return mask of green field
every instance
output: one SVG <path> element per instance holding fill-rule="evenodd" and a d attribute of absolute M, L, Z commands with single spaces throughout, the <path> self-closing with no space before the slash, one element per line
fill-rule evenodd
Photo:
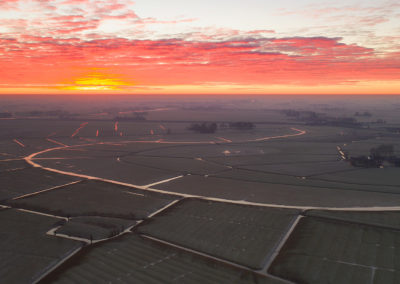
<path fill-rule="evenodd" d="M 63 175 L 43 170 L 42 169 L 29 167 L 24 169 L 12 171 L 4 172 L 0 172 L 0 200 L 4 200 L 43 190 L 57 186 L 59 186 L 79 180 L 79 178 L 68 176 Z"/>
<path fill-rule="evenodd" d="M 348 163 L 344 161 L 327 161 L 329 162 L 321 161 L 315 161 L 311 162 L 304 162 L 280 163 L 260 165 L 261 164 L 254 165 L 250 165 L 240 166 L 240 168 L 247 170 L 251 170 L 269 173 L 275 173 L 295 176 L 302 177 L 308 177 L 319 174 L 340 172 L 349 171 L 354 171 L 354 168 Z"/>
<path fill-rule="evenodd" d="M 182 246 L 186 247 L 259 270 L 271 254 L 273 250 L 299 212 L 295 210 L 276 209 L 261 207 L 254 207 L 188 199 L 183 201 L 176 205 L 155 218 L 138 227 L 137 231 L 141 234 L 147 235 Z"/>
<path fill-rule="evenodd" d="M 208 283 L 223 284 L 242 283 L 277 284 L 282 282 L 278 280 L 255 274 L 250 271 L 240 269 L 180 250 L 167 246 L 133 235 L 126 235 L 112 241 L 94 246 L 71 260 L 62 268 L 56 271 L 51 276 L 40 283 L 143 283 L 147 284 L 158 283 Z"/>
<path fill-rule="evenodd" d="M 24 160 L 3 161 L 2 161 L 0 159 L 0 173 L 3 172 L 7 172 L 30 167 Z"/>
<path fill-rule="evenodd" d="M 0 236 L 0 283 L 32 283 L 70 254 L 81 247 L 83 244 L 79 242 L 46 235 L 46 232 L 55 226 L 60 219 L 20 211 L 13 209 L 0 210 L 0 221 L 1 225 Z"/>
<path fill-rule="evenodd" d="M 232 174 L 231 178 L 227 178 L 196 176 L 188 176 L 162 184 L 154 186 L 155 188 L 178 193 L 184 193 L 196 195 L 237 200 L 242 200 L 260 203 L 266 203 L 297 206 L 320 206 L 337 207 L 372 206 L 397 206 L 400 202 L 400 195 L 393 193 L 382 193 L 382 187 L 373 188 L 379 192 L 371 192 L 360 190 L 333 189 L 326 187 L 312 187 L 305 185 L 301 185 L 302 181 L 299 180 L 298 184 L 281 184 L 277 182 L 273 183 L 267 180 L 264 182 L 256 181 L 255 177 L 245 176 L 247 180 L 243 180 L 237 175 Z M 391 186 L 388 190 L 395 192 L 396 188 Z M 284 181 L 284 176 L 280 178 Z"/>
<path fill-rule="evenodd" d="M 269 271 L 274 275 L 284 277 L 296 283 L 391 283 L 398 283 L 400 268 L 400 256 L 399 252 L 400 234 L 398 230 L 379 228 L 372 226 L 356 224 L 324 219 L 307 217 L 302 219 L 273 263 Z"/>
<path fill-rule="evenodd" d="M 66 187 L 37 195 L 8 202 L 12 206 L 56 214 L 60 216 L 93 216 L 110 217 L 135 220 L 144 219 L 153 212 L 156 211 L 176 199 L 174 196 L 148 192 L 128 187 L 97 181 L 86 181 Z"/>
<path fill-rule="evenodd" d="M 360 174 L 359 170 L 353 170 L 346 172 L 334 173 L 330 174 L 331 178 L 330 180 L 323 179 L 322 176 L 313 176 L 305 179 L 300 176 L 295 176 L 283 174 L 270 173 L 257 170 L 249 170 L 238 168 L 240 169 L 234 169 L 216 174 L 216 177 L 238 180 L 247 181 L 262 182 L 271 184 L 303 186 L 309 188 L 328 188 L 346 191 L 347 190 L 366 191 L 388 193 L 392 193 L 396 194 L 399 193 L 397 182 L 394 173 L 396 172 L 396 168 L 387 174 L 392 178 L 392 183 L 389 179 L 385 184 L 379 185 L 379 180 L 374 184 L 365 183 L 358 181 L 354 178 L 350 181 L 344 181 L 333 177 L 343 175 L 350 176 Z M 370 169 L 373 170 L 381 170 L 379 169 Z M 376 172 L 370 171 L 372 174 Z M 372 175 L 371 179 L 373 179 Z"/>
<path fill-rule="evenodd" d="M 115 180 L 136 185 L 147 185 L 162 180 L 171 178 L 180 175 L 179 171 L 167 170 L 158 168 L 156 164 L 153 166 L 144 166 L 126 163 L 122 161 L 118 161 L 117 158 L 94 158 L 94 159 L 83 156 L 83 157 L 75 159 L 59 160 L 44 160 L 39 163 L 47 167 L 54 168 L 59 170 L 109 179 Z"/>
<path fill-rule="evenodd" d="M 180 174 L 185 173 L 196 174 L 200 175 L 211 174 L 226 170 L 227 167 L 213 163 L 208 162 L 203 160 L 199 160 L 194 158 L 168 158 L 164 157 L 142 156 L 137 156 L 128 156 L 121 158 L 122 162 L 126 163 L 128 168 L 132 165 L 137 165 L 157 168 L 167 170 L 171 170 L 176 172 Z"/>
<path fill-rule="evenodd" d="M 350 222 L 388 228 L 395 229 L 400 229 L 400 211 L 376 211 L 378 212 L 370 211 L 358 211 L 352 212 L 344 211 L 310 210 L 305 213 L 306 216 L 326 218 L 330 219 Z"/>
<path fill-rule="evenodd" d="M 332 181 L 347 183 L 357 184 L 361 184 L 366 186 L 371 185 L 376 185 L 380 187 L 389 185 L 392 186 L 396 186 L 397 189 L 396 192 L 400 193 L 400 189 L 398 189 L 400 185 L 400 179 L 398 175 L 399 173 L 399 168 L 391 167 L 381 169 L 379 168 L 360 169 L 356 171 L 346 172 L 341 172 L 328 175 L 319 175 L 314 177 L 327 182 Z"/>

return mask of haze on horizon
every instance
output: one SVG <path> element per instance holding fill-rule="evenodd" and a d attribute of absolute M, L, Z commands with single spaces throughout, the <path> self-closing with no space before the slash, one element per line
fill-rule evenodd
<path fill-rule="evenodd" d="M 211 1 L 114 0 L 110 1 L 76 0 L 54 0 L 38 1 L 6 0 L 0 2 L 0 94 L 79 94 L 90 93 L 159 94 L 400 94 L 400 3 L 396 1 L 349 1 L 283 0 L 276 3 L 261 0 L 237 1 L 222 0 L 216 3 Z"/>

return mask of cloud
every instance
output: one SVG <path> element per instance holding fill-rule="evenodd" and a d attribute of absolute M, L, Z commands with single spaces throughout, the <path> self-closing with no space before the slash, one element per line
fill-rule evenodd
<path fill-rule="evenodd" d="M 190 41 L 179 39 L 153 40 L 132 40 L 120 38 L 83 41 L 79 39 L 56 39 L 49 37 L 38 37 L 26 36 L 20 39 L 11 38 L 0 40 L 0 53 L 4 55 L 0 59 L 0 70 L 9 70 L 1 75 L 3 80 L 11 84 L 22 83 L 42 83 L 46 82 L 59 83 L 62 78 L 71 77 L 77 70 L 92 67 L 109 69 L 149 86 L 187 84 L 201 84 L 205 82 L 219 81 L 246 84 L 300 84 L 305 85 L 342 84 L 350 81 L 369 80 L 400 80 L 400 61 L 396 54 L 388 54 L 383 57 L 376 55 L 372 49 L 354 45 L 348 45 L 340 42 L 340 38 L 330 38 L 320 37 L 252 38 L 218 42 Z M 26 66 L 31 66 L 27 71 Z"/>
<path fill-rule="evenodd" d="M 202 85 L 214 82 L 224 82 L 228 85 L 248 84 L 257 85 L 275 84 L 298 85 L 315 85 L 346 84 L 350 82 L 368 80 L 400 80 L 400 60 L 398 49 L 384 52 L 358 44 L 347 43 L 342 37 L 314 36 L 279 36 L 274 30 L 241 30 L 225 28 L 207 27 L 193 28 L 184 33 L 156 35 L 146 27 L 153 25 L 171 25 L 196 21 L 193 19 L 182 18 L 163 21 L 153 18 L 142 18 L 135 13 L 133 1 L 113 0 L 65 0 L 51 1 L 37 0 L 29 1 L 29 9 L 23 6 L 26 2 L 22 1 L 2 1 L 0 5 L 14 10 L 13 17 L 3 14 L 0 38 L 0 76 L 4 84 L 11 86 L 36 86 L 50 85 L 55 86 L 66 84 L 91 68 L 102 68 L 148 87 L 175 85 Z M 379 14 L 366 19 L 365 26 L 384 21 Z M 395 46 L 400 39 L 396 36 L 386 36 L 385 43 Z M 333 12 L 328 10 L 324 13 L 346 13 L 342 8 L 334 8 Z"/>
<path fill-rule="evenodd" d="M 394 18 L 396 18 L 400 4 L 396 1 L 390 0 L 392 1 L 377 1 L 375 5 L 364 4 L 364 3 L 339 6 L 340 4 L 333 6 L 328 6 L 324 3 L 308 5 L 299 10 L 281 9 L 279 15 L 284 16 L 303 15 L 310 18 L 322 20 L 322 21 L 332 23 L 343 23 L 347 25 L 347 28 L 352 28 L 352 26 L 358 28 L 372 27 L 389 21 Z"/>

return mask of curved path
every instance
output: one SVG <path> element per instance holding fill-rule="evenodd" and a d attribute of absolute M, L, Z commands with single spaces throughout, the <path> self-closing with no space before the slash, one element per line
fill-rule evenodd
<path fill-rule="evenodd" d="M 329 207 L 307 206 L 284 205 L 268 203 L 262 203 L 246 201 L 211 197 L 207 196 L 181 193 L 152 188 L 152 186 L 167 182 L 184 176 L 180 176 L 160 181 L 147 185 L 137 185 L 99 177 L 86 175 L 82 174 L 45 167 L 39 164 L 34 161 L 37 156 L 51 151 L 69 148 L 76 148 L 102 144 L 111 144 L 115 142 L 97 142 L 95 143 L 83 144 L 79 145 L 69 146 L 66 145 L 58 147 L 50 148 L 34 153 L 24 158 L 26 162 L 33 166 L 45 170 L 66 175 L 105 182 L 148 191 L 179 196 L 185 198 L 195 198 L 219 202 L 223 202 L 235 204 L 280 208 L 307 210 L 313 209 L 318 210 L 353 211 L 395 211 L 400 210 L 400 206 L 354 207 Z M 149 140 L 148 141 L 138 140 L 128 141 L 130 140 L 118 142 L 118 144 L 135 143 L 148 143 L 171 144 L 215 144 L 215 141 L 183 141 L 175 142 L 177 141 Z M 233 142 L 236 143 L 240 143 L 264 141 L 281 138 L 286 138 L 303 135 L 307 133 L 306 131 L 294 128 L 290 128 L 298 133 L 276 136 L 265 137 L 251 140 Z M 217 143 L 232 143 L 227 141 L 223 142 L 218 141 Z"/>

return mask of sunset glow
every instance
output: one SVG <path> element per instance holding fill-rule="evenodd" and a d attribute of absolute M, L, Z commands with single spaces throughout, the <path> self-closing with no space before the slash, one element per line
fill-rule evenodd
<path fill-rule="evenodd" d="M 126 82 L 120 80 L 107 75 L 108 74 L 97 73 L 93 73 L 85 77 L 77 78 L 73 83 L 69 85 L 61 86 L 60 89 L 65 90 L 91 91 L 107 91 L 111 90 L 115 91 L 120 89 L 125 86 L 130 86 L 130 84 Z"/>
<path fill-rule="evenodd" d="M 286 0 L 274 4 L 262 0 L 240 1 L 202 1 L 200 6 L 198 1 L 124 0 L 52 0 L 42 1 L 7 0 L 0 3 L 0 94 L 59 94 L 105 93 L 138 94 L 400 94 L 400 29 L 399 22 L 400 4 L 396 1 L 328 1 L 323 3 L 315 0 L 290 1 Z"/>

